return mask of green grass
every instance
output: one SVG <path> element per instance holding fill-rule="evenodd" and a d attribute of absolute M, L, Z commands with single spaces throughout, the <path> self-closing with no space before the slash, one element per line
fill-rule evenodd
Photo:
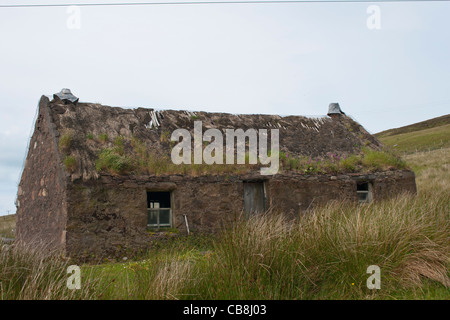
<path fill-rule="evenodd" d="M 149 251 L 139 257 L 118 263 L 109 262 L 99 265 L 82 265 L 82 291 L 76 292 L 65 289 L 66 269 L 69 263 L 57 255 L 46 255 L 44 250 L 17 247 L 13 251 L 0 246 L 0 299 L 297 299 L 449 299 L 450 227 L 449 148 L 406 155 L 406 160 L 416 172 L 418 195 L 399 194 L 388 200 L 359 205 L 354 203 L 334 202 L 314 209 L 295 221 L 289 221 L 279 213 L 271 212 L 226 226 L 219 235 L 210 237 L 202 235 L 180 236 L 164 242 L 155 242 Z M 365 271 L 369 265 L 378 265 L 381 269 L 381 290 L 369 290 L 366 286 L 368 275 Z M 369 160 L 378 164 L 378 155 Z"/>
<path fill-rule="evenodd" d="M 448 207 L 449 195 L 444 189 L 439 192 L 425 192 L 419 196 L 401 195 L 387 201 L 365 205 L 352 205 L 345 203 L 330 203 L 311 212 L 294 223 L 273 212 L 262 216 L 255 216 L 228 227 L 219 235 L 201 243 L 201 236 L 180 237 L 151 250 L 137 261 L 131 261 L 93 266 L 85 265 L 83 270 L 100 278 L 99 287 L 95 292 L 102 292 L 100 299 L 277 299 L 449 299 L 450 284 L 448 271 L 450 255 Z M 369 265 L 378 265 L 381 269 L 381 290 L 371 290 L 366 287 L 367 276 L 366 270 Z"/>
<path fill-rule="evenodd" d="M 421 171 L 416 171 L 419 195 L 398 195 L 391 200 L 362 205 L 336 202 L 317 208 L 294 223 L 274 213 L 255 217 L 230 226 L 219 235 L 199 244 L 195 236 L 179 238 L 152 250 L 138 261 L 84 267 L 88 270 L 94 268 L 104 281 L 101 287 L 113 286 L 100 298 L 105 299 L 123 298 L 190 299 L 449 299 L 449 279 L 450 245 L 448 241 L 450 229 L 448 208 L 450 201 L 450 195 L 447 183 L 450 178 L 449 163 L 448 151 L 436 150 L 432 152 L 409 155 L 407 159 L 413 167 L 421 166 Z M 366 288 L 367 267 L 373 264 L 380 266 L 382 273 L 382 289 L 373 291 Z M 147 285 L 142 287 L 142 279 L 147 279 Z"/>
<path fill-rule="evenodd" d="M 199 296 L 195 294 L 178 294 L 190 281 L 189 277 L 192 270 L 192 264 L 207 258 L 214 241 L 213 237 L 201 235 L 169 239 L 164 242 L 157 242 L 153 244 L 152 250 L 138 260 L 115 263 L 108 263 L 97 265 L 86 265 L 82 268 L 95 279 L 100 279 L 97 298 L 102 299 L 170 299 L 178 298 L 191 299 Z"/>
<path fill-rule="evenodd" d="M 64 153 L 67 153 L 70 149 L 71 144 L 73 137 L 73 133 L 69 131 L 69 132 L 64 133 L 60 138 L 59 143 L 59 150 Z"/>
<path fill-rule="evenodd" d="M 406 169 L 406 162 L 399 158 L 396 154 L 388 152 L 382 152 L 368 149 L 363 151 L 363 155 L 361 160 L 363 168 L 367 168 L 371 171 L 393 169 L 391 168 L 398 169 Z"/>
<path fill-rule="evenodd" d="M 99 154 L 98 159 L 96 163 L 96 171 L 106 171 L 117 174 L 125 174 L 130 171 L 133 170 L 134 166 L 133 161 L 129 157 L 122 155 L 118 154 L 116 149 L 107 148 L 102 150 Z"/>
<path fill-rule="evenodd" d="M 333 203 L 319 209 L 304 217 L 297 223 L 289 223 L 280 216 L 255 217 L 227 231 L 217 244 L 214 258 L 201 272 L 203 279 L 197 285 L 193 292 L 201 292 L 203 298 L 250 299 L 383 299 L 409 287 L 422 287 L 422 275 L 430 277 L 438 287 L 442 284 L 449 285 L 447 273 L 448 267 L 448 225 L 445 221 L 445 195 L 441 194 L 439 198 L 427 199 L 416 199 L 402 196 L 380 204 L 365 206 L 355 206 Z M 380 266 L 383 276 L 382 281 L 383 291 L 372 291 L 366 288 L 367 267 L 374 264 Z M 433 214 L 421 216 L 422 210 L 417 210 L 426 200 Z M 441 227 L 432 228 L 436 221 L 441 221 Z"/>
<path fill-rule="evenodd" d="M 64 163 L 65 168 L 67 172 L 73 172 L 76 170 L 77 164 L 77 159 L 73 156 L 65 156 L 63 163 Z"/>
<path fill-rule="evenodd" d="M 418 131 L 450 124 L 450 114 L 442 116 L 423 121 L 409 125 L 398 128 L 391 129 L 384 131 L 375 134 L 376 137 L 381 138 L 389 136 L 396 135 Z"/>
<path fill-rule="evenodd" d="M 145 143 L 134 137 L 130 139 L 120 136 L 114 138 L 113 147 L 107 147 L 99 151 L 95 169 L 99 172 L 107 172 L 115 174 L 135 173 L 136 174 L 154 174 L 158 175 L 167 174 L 202 175 L 209 175 L 233 173 L 235 174 L 244 173 L 256 167 L 254 165 L 244 164 L 232 164 L 234 165 L 220 164 L 208 165 L 204 163 L 202 164 L 194 164 L 192 159 L 192 164 L 183 164 L 177 165 L 173 163 L 169 155 L 163 154 L 159 154 L 149 151 Z M 166 136 L 163 134 L 161 138 L 165 142 Z"/>
<path fill-rule="evenodd" d="M 15 236 L 15 231 L 14 233 L 15 227 L 16 214 L 12 214 L 10 215 L 0 216 L 0 237 L 10 238 L 14 238 Z"/>
<path fill-rule="evenodd" d="M 68 276 L 67 269 L 70 264 L 67 259 L 62 259 L 60 253 L 49 249 L 41 245 L 24 246 L 19 243 L 12 246 L 0 246 L 0 300 L 16 300 L 21 299 L 25 300 L 64 299 L 84 299 L 94 297 L 95 292 L 90 291 L 99 288 L 93 277 L 89 274 L 85 273 L 84 278 L 86 281 L 85 286 L 79 290 L 68 290 L 66 286 Z"/>
<path fill-rule="evenodd" d="M 402 153 L 411 153 L 419 151 L 435 150 L 441 148 L 450 148 L 450 124 L 435 127 L 411 132 L 379 137 L 380 141 L 387 146 Z"/>
<path fill-rule="evenodd" d="M 290 157 L 285 153 L 281 152 L 279 156 L 280 160 L 280 166 L 281 170 L 294 171 L 307 174 L 333 174 L 355 172 L 367 172 L 383 170 L 398 169 L 406 169 L 406 162 L 399 158 L 395 153 L 388 151 L 380 151 L 374 150 L 364 147 L 359 154 L 352 154 L 348 156 L 341 156 L 334 153 L 329 153 L 327 157 L 317 158 L 314 159 L 306 157 Z"/>
<path fill-rule="evenodd" d="M 98 138 L 101 142 L 105 143 L 109 141 L 108 135 L 105 133 L 101 134 L 98 137 Z"/>
<path fill-rule="evenodd" d="M 205 163 L 195 164 L 192 156 L 190 164 L 174 164 L 169 155 L 157 153 L 153 150 L 149 150 L 144 142 L 134 137 L 130 139 L 118 135 L 114 140 L 112 145 L 99 151 L 96 168 L 98 172 L 104 171 L 116 174 L 132 173 L 137 174 L 179 174 L 195 176 L 204 175 L 241 174 L 257 170 L 261 167 L 261 163 L 250 164 L 250 155 L 246 153 L 244 159 L 244 164 L 226 164 L 225 154 L 223 160 L 223 164 L 215 164 L 210 165 Z M 293 171 L 304 174 L 333 174 L 353 172 L 368 172 L 381 170 L 402 169 L 406 168 L 406 163 L 399 158 L 394 152 L 386 150 L 373 150 L 364 146 L 358 154 L 346 155 L 339 155 L 331 152 L 327 156 L 314 158 L 290 155 L 284 152 L 279 152 L 280 171 Z M 163 133 L 160 138 L 163 143 L 167 143 L 167 134 Z"/>

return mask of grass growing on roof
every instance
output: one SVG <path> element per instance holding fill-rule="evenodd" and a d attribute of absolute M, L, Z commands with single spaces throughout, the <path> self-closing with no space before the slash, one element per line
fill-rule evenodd
<path fill-rule="evenodd" d="M 98 138 L 101 142 L 105 143 L 109 141 L 108 135 L 105 133 L 101 133 L 103 134 L 99 134 Z"/>
<path fill-rule="evenodd" d="M 66 153 L 69 151 L 73 137 L 73 133 L 71 131 L 67 131 L 69 132 L 66 132 L 60 137 L 59 142 L 59 150 L 62 152 Z"/>
<path fill-rule="evenodd" d="M 279 156 L 281 169 L 286 170 L 291 170 L 307 174 L 333 174 L 355 172 L 362 172 L 395 169 L 406 169 L 406 162 L 402 160 L 394 153 L 387 151 L 379 151 L 364 147 L 359 154 L 354 154 L 342 156 L 331 152 L 325 157 L 312 158 L 308 157 L 299 157 L 291 156 L 287 153 L 281 152 Z"/>
<path fill-rule="evenodd" d="M 76 170 L 77 164 L 77 159 L 73 156 L 66 156 L 64 159 L 64 164 L 66 171 L 70 172 L 74 172 Z"/>
<path fill-rule="evenodd" d="M 144 142 L 134 137 L 130 139 L 118 135 L 114 140 L 111 147 L 107 147 L 100 151 L 96 167 L 98 171 L 107 171 L 118 174 L 128 173 L 149 174 L 215 175 L 222 174 L 241 174 L 258 170 L 262 165 L 257 158 L 257 164 L 249 164 L 250 157 L 248 152 L 244 155 L 245 164 L 226 164 L 225 153 L 222 164 L 195 164 L 192 155 L 191 164 L 183 164 L 177 165 L 172 162 L 170 155 L 157 153 L 150 150 Z M 354 172 L 366 172 L 395 169 L 403 169 L 407 168 L 405 161 L 401 160 L 396 154 L 390 151 L 381 151 L 373 150 L 364 146 L 359 154 L 341 155 L 329 152 L 325 157 L 318 157 L 314 158 L 302 156 L 295 156 L 286 152 L 279 152 L 280 172 L 287 171 L 292 171 L 303 174 L 334 174 Z M 167 142 L 164 133 L 161 140 Z M 204 149 L 208 144 L 201 145 Z"/>
<path fill-rule="evenodd" d="M 122 136 L 118 136 L 114 139 L 113 143 L 114 147 L 114 151 L 118 154 L 122 156 L 124 156 L 125 150 L 124 151 L 124 146 L 125 138 Z"/>
<path fill-rule="evenodd" d="M 108 148 L 104 148 L 99 154 L 98 158 L 96 162 L 96 170 L 100 172 L 101 171 L 107 171 L 111 173 L 122 174 L 128 173 L 134 169 L 134 165 L 132 159 L 126 156 L 118 154 L 114 149 Z"/>

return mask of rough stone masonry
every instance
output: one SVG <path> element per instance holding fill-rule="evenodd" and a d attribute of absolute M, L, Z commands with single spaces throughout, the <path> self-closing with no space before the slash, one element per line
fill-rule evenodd
<path fill-rule="evenodd" d="M 211 174 L 205 175 L 170 174 L 132 171 L 125 174 L 116 174 L 97 170 L 96 163 L 101 150 L 114 147 L 113 142 L 118 137 L 123 137 L 129 141 L 140 140 L 149 152 L 164 155 L 171 154 L 170 133 L 179 128 L 193 131 L 193 121 L 202 121 L 204 129 L 215 128 L 222 131 L 233 128 L 278 129 L 280 133 L 280 150 L 294 156 L 321 157 L 332 151 L 346 156 L 359 152 L 363 147 L 380 150 L 382 145 L 360 125 L 348 116 L 307 118 L 301 116 L 249 115 L 145 109 L 126 109 L 87 103 L 64 103 L 58 99 L 50 100 L 43 95 L 39 104 L 39 111 L 18 191 L 17 202 L 17 240 L 27 243 L 42 242 L 52 247 L 62 249 L 66 255 L 81 260 L 127 256 L 145 250 L 162 235 L 151 228 L 149 214 L 156 214 L 159 219 L 169 219 L 169 230 L 186 233 L 185 215 L 188 220 L 191 232 L 215 232 L 223 225 L 237 220 L 241 216 L 268 209 L 279 211 L 293 218 L 305 213 L 308 209 L 331 200 L 345 200 L 357 202 L 363 192 L 372 202 L 403 192 L 416 193 L 415 177 L 412 171 L 395 169 L 374 172 L 335 174 L 307 174 L 291 171 L 283 171 L 273 175 L 261 175 L 259 170 L 242 173 Z M 68 155 L 77 161 L 69 171 L 64 163 Z M 70 133 L 70 144 L 63 147 L 61 141 Z M 166 206 L 165 211 L 154 203 L 158 202 Z M 99 139 L 103 135 L 108 139 Z"/>

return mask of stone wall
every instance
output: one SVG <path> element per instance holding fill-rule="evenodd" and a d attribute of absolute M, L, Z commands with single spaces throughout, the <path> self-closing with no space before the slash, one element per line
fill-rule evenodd
<path fill-rule="evenodd" d="M 403 191 L 416 192 L 414 173 L 410 171 L 389 171 L 370 174 L 326 175 L 307 176 L 295 173 L 278 174 L 273 177 L 255 175 L 187 176 L 178 175 L 164 176 L 128 176 L 98 175 L 94 168 L 97 148 L 88 149 L 76 144 L 83 140 L 72 139 L 73 147 L 68 154 L 76 154 L 78 159 L 77 174 L 67 174 L 63 165 L 64 152 L 59 152 L 58 137 L 67 129 L 75 130 L 78 134 L 101 133 L 93 130 L 103 128 L 94 112 L 101 112 L 111 123 L 111 132 L 136 134 L 142 126 L 143 140 L 160 141 L 160 134 L 147 128 L 144 120 L 136 116 L 133 110 L 128 110 L 89 105 L 67 106 L 50 103 L 44 95 L 39 102 L 39 112 L 18 191 L 17 206 L 17 240 L 29 243 L 39 241 L 55 247 L 65 248 L 67 255 L 84 259 L 125 256 L 146 249 L 159 235 L 147 230 L 147 191 L 170 191 L 172 195 L 173 227 L 180 232 L 187 232 L 183 215 L 187 215 L 191 232 L 212 232 L 243 214 L 244 202 L 244 181 L 264 181 L 268 207 L 294 217 L 319 204 L 332 200 L 342 200 L 357 201 L 356 185 L 359 180 L 371 182 L 373 200 L 379 200 Z M 323 126 L 323 141 L 331 141 L 325 126 L 334 130 L 329 131 L 332 135 L 347 128 L 346 135 L 352 135 L 363 128 L 351 120 L 338 122 L 323 119 L 319 122 L 298 117 L 277 118 L 279 128 L 293 126 L 302 130 L 290 137 L 294 146 L 298 136 L 304 137 L 303 142 L 313 141 L 317 132 L 312 126 Z M 214 121 L 222 123 L 224 128 L 233 125 L 239 126 L 250 121 L 264 124 L 270 119 L 261 115 L 256 117 L 214 115 Z M 320 143 L 309 151 L 312 155 L 330 149 L 337 143 L 335 139 L 329 149 Z M 184 113 L 166 111 L 165 123 L 173 125 L 169 115 L 180 117 Z M 348 142 L 343 132 L 339 139 Z M 130 123 L 124 120 L 124 115 L 131 117 Z M 185 118 L 190 124 L 191 118 L 187 114 Z M 137 127 L 131 125 L 133 118 Z M 149 110 L 140 110 L 143 115 Z M 77 117 L 80 112 L 86 117 Z M 90 155 L 80 156 L 85 151 Z M 199 113 L 200 118 L 207 115 Z M 126 122 L 129 129 L 124 128 Z"/>
<path fill-rule="evenodd" d="M 103 175 L 96 181 L 85 181 L 79 180 L 69 185 L 68 194 L 67 255 L 89 260 L 104 257 L 117 257 L 131 255 L 150 246 L 152 241 L 156 240 L 157 234 L 147 231 L 147 191 L 172 191 L 173 227 L 182 233 L 186 231 L 184 215 L 187 215 L 191 233 L 213 232 L 226 223 L 236 220 L 239 215 L 243 214 L 244 203 L 243 194 L 243 181 L 265 181 L 265 186 L 268 206 L 292 217 L 298 216 L 313 206 L 332 200 L 342 200 L 357 201 L 356 188 L 357 181 L 368 181 L 372 183 L 373 200 L 378 200 L 398 192 L 416 192 L 414 174 L 410 171 L 390 171 L 364 175 L 359 174 L 334 176 L 330 175 L 319 175 L 311 176 L 291 174 L 284 175 L 279 174 L 269 179 L 263 176 L 203 176 L 199 177 L 167 176 L 139 176 L 127 177 Z"/>
<path fill-rule="evenodd" d="M 148 248 L 150 242 L 157 239 L 159 235 L 147 230 L 147 191 L 168 191 L 172 192 L 173 227 L 182 232 L 186 232 L 184 216 L 186 213 L 191 232 L 208 232 L 216 229 L 225 223 L 233 220 L 241 213 L 243 206 L 243 185 L 235 177 L 228 180 L 223 177 L 187 177 L 177 176 L 155 177 L 119 177 L 102 175 L 99 180 L 83 182 L 81 179 L 69 186 L 68 193 L 67 254 L 89 260 L 104 257 L 126 256 Z"/>
<path fill-rule="evenodd" d="M 28 243 L 40 242 L 51 247 L 64 248 L 65 240 L 66 207 L 65 198 L 65 173 L 61 165 L 55 131 L 49 116 L 48 98 L 42 97 L 39 104 L 39 111 L 34 132 L 29 145 L 29 149 L 18 190 L 17 209 L 16 240 Z"/>
<path fill-rule="evenodd" d="M 378 173 L 375 175 L 373 182 L 373 196 L 375 201 L 389 198 L 399 194 L 406 191 L 415 194 L 417 193 L 416 185 L 415 180 L 415 175 L 413 171 L 405 170 L 401 171 L 390 171 Z M 367 177 L 370 181 L 371 175 L 358 177 L 359 179 Z"/>
<path fill-rule="evenodd" d="M 356 191 L 358 182 L 369 182 L 371 185 L 371 192 L 372 200 L 376 201 L 391 197 L 396 194 L 404 192 L 417 193 L 414 172 L 407 170 L 399 170 L 397 171 L 389 171 L 366 174 L 326 175 L 314 175 L 310 176 L 302 175 L 278 175 L 273 179 L 267 181 L 266 185 L 270 206 L 281 212 L 285 213 L 293 217 L 319 204 L 322 204 L 331 200 L 350 201 L 356 202 L 358 200 Z"/>

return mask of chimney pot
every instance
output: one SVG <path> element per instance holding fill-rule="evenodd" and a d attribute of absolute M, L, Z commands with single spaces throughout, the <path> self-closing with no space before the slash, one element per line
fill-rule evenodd
<path fill-rule="evenodd" d="M 341 109 L 339 105 L 339 103 L 330 103 L 329 106 L 327 115 L 331 117 L 332 118 L 336 118 L 342 116 L 340 115 L 345 115 L 345 114 Z"/>
<path fill-rule="evenodd" d="M 65 104 L 70 103 L 77 104 L 79 99 L 71 93 L 71 90 L 67 88 L 63 88 L 60 92 L 53 95 L 53 98 L 56 100 L 60 100 Z"/>

